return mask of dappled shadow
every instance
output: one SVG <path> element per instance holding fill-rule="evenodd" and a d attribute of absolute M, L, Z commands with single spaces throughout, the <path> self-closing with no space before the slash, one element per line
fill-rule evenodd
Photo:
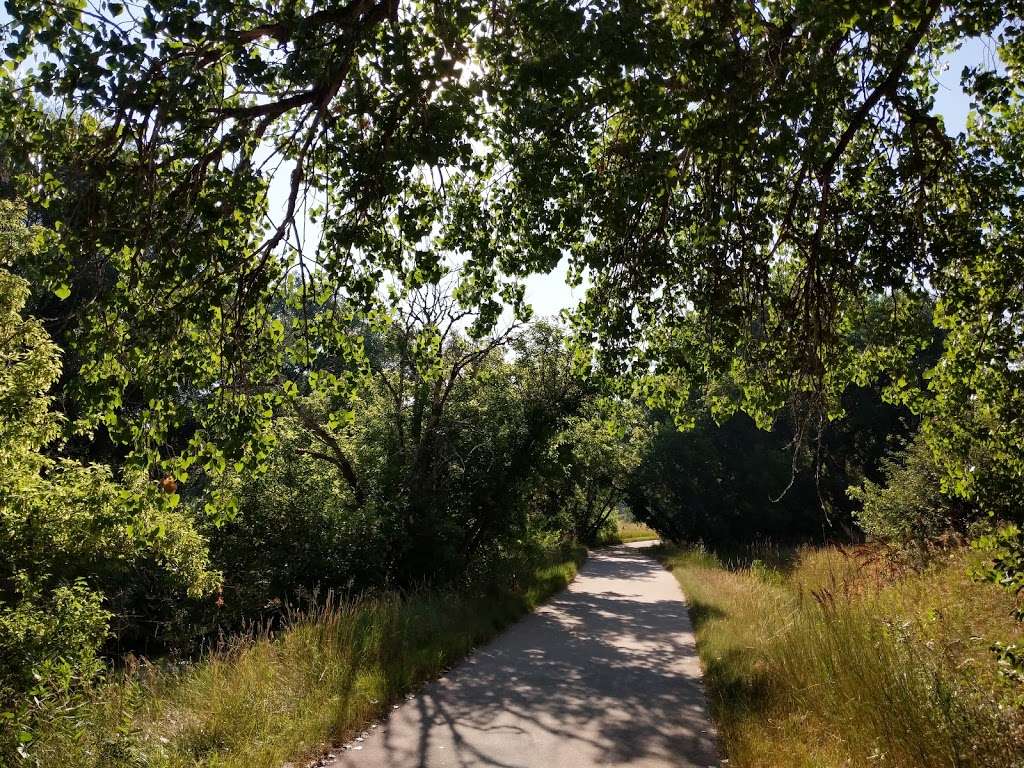
<path fill-rule="evenodd" d="M 379 767 L 490 766 L 503 767 L 617 765 L 642 766 L 706 766 L 718 764 L 701 684 L 689 616 L 673 579 L 654 561 L 634 548 L 621 547 L 594 553 L 573 586 L 473 656 L 444 679 L 428 686 L 417 698 L 394 712 L 390 721 L 364 743 L 362 750 L 341 753 L 338 764 L 355 768 Z"/>

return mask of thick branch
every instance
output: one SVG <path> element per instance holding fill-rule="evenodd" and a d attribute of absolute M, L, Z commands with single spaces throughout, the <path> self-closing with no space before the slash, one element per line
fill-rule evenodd
<path fill-rule="evenodd" d="M 915 52 L 941 8 L 941 0 L 930 0 L 927 13 L 920 21 L 912 34 L 903 44 L 889 73 L 882 82 L 878 84 L 851 117 L 845 130 L 822 169 L 821 178 L 829 178 L 849 144 L 863 125 L 871 111 L 885 95 L 892 92 L 905 73 Z"/>
<path fill-rule="evenodd" d="M 374 5 L 373 0 L 354 0 L 346 6 L 325 8 L 293 22 L 284 22 L 268 23 L 249 29 L 233 31 L 229 38 L 236 42 L 247 43 L 268 37 L 283 43 L 290 42 L 300 28 L 306 30 L 332 24 L 342 27 L 351 27 L 359 18 L 364 13 Z M 380 4 L 390 10 L 390 3 L 385 2 Z"/>
<path fill-rule="evenodd" d="M 304 426 L 323 444 L 331 450 L 331 455 L 310 449 L 300 449 L 296 452 L 316 457 L 334 464 L 339 470 L 352 491 L 357 504 L 361 506 L 365 503 L 366 497 L 353 466 L 341 446 L 336 437 L 323 427 L 314 416 L 293 400 L 291 403 L 296 414 Z"/>
<path fill-rule="evenodd" d="M 315 88 L 274 101 L 255 105 L 224 108 L 218 112 L 223 116 L 241 119 L 249 119 L 259 117 L 268 117 L 272 119 L 279 117 L 291 109 L 305 105 L 315 103 L 321 94 L 322 89 Z"/>

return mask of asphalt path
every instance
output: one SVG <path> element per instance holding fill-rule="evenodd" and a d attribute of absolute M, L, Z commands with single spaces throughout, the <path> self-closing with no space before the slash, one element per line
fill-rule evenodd
<path fill-rule="evenodd" d="M 593 552 L 571 586 L 393 711 L 389 719 L 337 753 L 329 765 L 347 768 L 460 768 L 492 766 L 503 768 L 590 768 L 594 766 L 628 766 L 656 768 L 720 765 L 702 684 L 693 632 L 682 593 L 672 575 L 634 543 Z"/>

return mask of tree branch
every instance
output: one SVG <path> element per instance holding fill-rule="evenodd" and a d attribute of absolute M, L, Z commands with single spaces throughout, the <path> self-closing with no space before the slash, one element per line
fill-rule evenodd
<path fill-rule="evenodd" d="M 901 78 L 905 73 L 910 61 L 933 21 L 941 9 L 941 0 L 929 0 L 928 11 L 918 24 L 914 31 L 901 47 L 891 70 L 851 116 L 846 128 L 821 171 L 821 177 L 830 177 L 849 144 L 860 129 L 870 113 L 883 96 L 893 91 Z"/>
<path fill-rule="evenodd" d="M 297 452 L 306 454 L 330 462 L 336 466 L 351 489 L 355 498 L 357 505 L 362 506 L 366 500 L 366 496 L 353 466 L 341 446 L 336 437 L 323 427 L 312 414 L 305 409 L 295 400 L 291 400 L 290 404 L 304 426 L 308 430 L 323 444 L 331 450 L 331 455 L 310 449 L 298 449 Z"/>

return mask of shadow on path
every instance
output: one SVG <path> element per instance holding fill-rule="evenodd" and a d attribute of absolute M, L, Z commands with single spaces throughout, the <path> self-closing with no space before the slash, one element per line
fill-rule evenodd
<path fill-rule="evenodd" d="M 700 679 L 700 669 L 688 613 L 674 578 L 635 546 L 622 546 L 594 553 L 570 587 L 397 710 L 362 743 L 363 750 L 339 753 L 337 764 L 349 768 L 439 768 L 443 766 L 498 766 L 503 768 L 580 767 L 614 765 L 659 768 L 663 766 L 710 766 L 719 764 Z"/>

